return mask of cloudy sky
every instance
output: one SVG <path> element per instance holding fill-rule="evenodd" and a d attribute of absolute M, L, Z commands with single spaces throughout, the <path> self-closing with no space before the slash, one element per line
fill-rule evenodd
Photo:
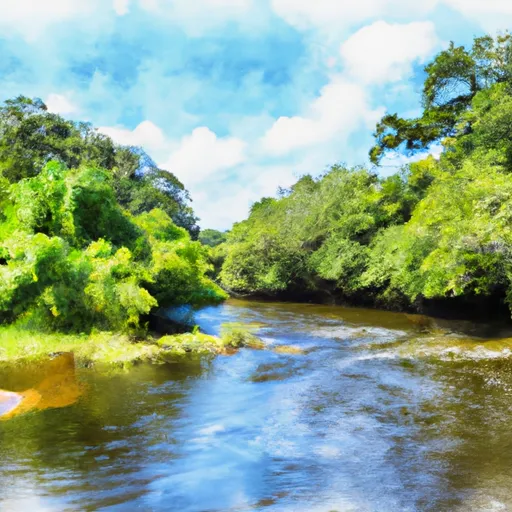
<path fill-rule="evenodd" d="M 278 186 L 288 186 L 304 173 L 318 174 L 332 163 L 365 164 L 372 141 L 372 128 L 386 110 L 410 116 L 418 113 L 423 64 L 451 40 L 466 45 L 476 35 L 512 26 L 512 0 L 39 0 L 0 0 L 0 100 L 21 94 L 43 98 L 51 110 L 71 119 L 88 120 L 120 143 L 142 145 L 160 165 L 176 174 L 191 192 L 202 227 L 228 228 L 232 222 L 244 218 L 252 201 L 275 193 Z M 389 158 L 381 172 L 391 172 L 401 160 Z"/>

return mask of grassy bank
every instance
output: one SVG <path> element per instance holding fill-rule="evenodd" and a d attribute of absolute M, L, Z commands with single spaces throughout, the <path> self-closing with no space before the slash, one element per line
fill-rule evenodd
<path fill-rule="evenodd" d="M 65 352 L 70 352 L 74 354 L 76 362 L 81 365 L 105 364 L 122 365 L 138 362 L 162 362 L 174 358 L 189 355 L 196 355 L 219 354 L 243 345 L 243 337 L 235 341 L 228 336 L 220 338 L 199 333 L 192 333 L 169 336 L 158 338 L 148 337 L 143 340 L 136 340 L 126 335 L 107 332 L 98 332 L 87 335 L 73 335 L 49 333 L 32 332 L 11 327 L 0 328 L 0 362 L 15 362 L 38 359 L 53 354 Z"/>
<path fill-rule="evenodd" d="M 164 362 L 178 358 L 222 354 L 244 347 L 259 349 L 265 348 L 264 343 L 252 333 L 254 326 L 238 324 L 224 324 L 220 337 L 195 332 L 158 337 L 148 336 L 143 339 L 137 339 L 125 334 L 101 331 L 85 334 L 46 333 L 28 330 L 13 326 L 0 327 L 0 362 L 12 363 L 37 360 L 57 353 L 73 353 L 76 362 L 82 366 L 105 364 L 121 366 L 139 362 Z"/>

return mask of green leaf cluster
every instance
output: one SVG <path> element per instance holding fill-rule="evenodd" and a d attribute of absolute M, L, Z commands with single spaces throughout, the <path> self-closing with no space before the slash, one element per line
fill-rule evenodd
<path fill-rule="evenodd" d="M 156 308 L 184 304 L 199 305 L 221 301 L 226 296 L 206 275 L 210 268 L 207 262 L 207 250 L 198 242 L 192 241 L 187 230 L 177 226 L 163 210 L 157 209 L 135 216 L 121 207 L 116 198 L 109 171 L 85 165 L 77 169 L 68 170 L 62 163 L 50 162 L 35 176 L 8 185 L 3 200 L 3 217 L 0 223 L 0 322 L 5 323 L 19 322 L 32 328 L 52 330 L 88 332 L 93 328 L 137 332 L 144 328 L 144 318 Z"/>
<path fill-rule="evenodd" d="M 423 113 L 419 118 L 405 119 L 394 113 L 387 113 L 377 125 L 375 133 L 376 144 L 370 151 L 371 163 L 378 164 L 389 151 L 400 151 L 406 154 L 427 150 L 431 144 L 455 135 L 460 127 L 461 116 L 471 108 L 473 100 L 479 92 L 484 91 L 497 84 L 510 84 L 512 77 L 512 36 L 508 33 L 495 37 L 487 36 L 476 38 L 471 48 L 458 47 L 452 42 L 448 48 L 440 53 L 425 68 L 426 77 L 423 89 Z M 471 122 L 463 124 L 463 130 L 471 130 Z"/>
<path fill-rule="evenodd" d="M 108 175 L 112 177 L 111 186 L 117 201 L 121 206 L 135 215 L 158 208 L 166 212 L 176 224 L 187 229 L 193 238 L 197 238 L 198 232 L 197 219 L 190 205 L 190 198 L 182 183 L 170 172 L 160 169 L 148 155 L 140 148 L 119 146 L 108 137 L 100 133 L 88 123 L 70 121 L 48 111 L 46 105 L 40 100 L 20 96 L 14 99 L 8 100 L 0 107 L 0 203 L 5 192 L 6 184 L 18 182 L 23 179 L 37 176 L 49 161 L 61 162 L 69 169 L 75 169 L 83 165 L 93 169 L 99 168 L 108 171 Z"/>

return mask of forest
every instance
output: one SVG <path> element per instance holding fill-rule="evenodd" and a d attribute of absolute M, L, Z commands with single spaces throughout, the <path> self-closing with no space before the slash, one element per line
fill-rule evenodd
<path fill-rule="evenodd" d="M 186 188 L 172 173 L 160 169 L 141 148 L 121 147 L 86 123 L 74 123 L 49 112 L 43 102 L 22 97 L 6 101 L 0 112 L 0 320 L 3 325 L 44 332 L 87 333 L 94 329 L 143 335 L 147 331 L 148 317 L 163 308 L 185 304 L 194 306 L 221 302 L 227 295 L 205 275 L 210 267 L 205 246 L 196 240 L 199 232 Z"/>
<path fill-rule="evenodd" d="M 172 173 L 158 167 L 141 148 L 120 146 L 87 123 L 70 121 L 50 112 L 42 101 L 21 96 L 5 102 L 0 111 L 0 323 L 45 332 L 85 333 L 104 330 L 142 335 L 147 332 L 151 317 L 167 307 L 184 305 L 197 306 L 222 302 L 231 293 L 300 300 L 330 300 L 388 308 L 420 310 L 425 301 L 484 300 L 512 306 L 512 39 L 509 34 L 476 38 L 469 49 L 452 44 L 425 67 L 422 117 L 406 120 L 395 114 L 386 114 L 375 128 L 375 145 L 370 152 L 371 167 L 334 165 L 321 176 L 305 175 L 275 198 L 264 198 L 252 205 L 249 217 L 225 233 L 199 229 L 186 188 Z M 398 173 L 383 177 L 378 165 L 389 152 L 400 152 L 409 161 Z M 428 152 L 442 146 L 439 159 Z"/>
<path fill-rule="evenodd" d="M 385 114 L 375 129 L 375 145 L 370 151 L 371 167 L 348 168 L 342 165 L 334 165 L 319 177 L 304 175 L 288 190 L 281 190 L 278 198 L 263 198 L 252 206 L 248 219 L 234 225 L 225 242 L 213 248 L 212 261 L 219 271 L 219 278 L 224 287 L 234 292 L 280 298 L 322 298 L 394 309 L 422 311 L 425 304 L 441 301 L 444 307 L 456 303 L 464 309 L 468 303 L 512 306 L 512 109 L 512 43 L 508 33 L 495 37 L 476 37 L 471 48 L 457 47 L 453 43 L 426 65 L 422 96 L 423 115 L 414 119 L 405 119 L 396 114 Z M 390 152 L 397 152 L 410 161 L 395 174 L 383 177 L 379 164 Z M 441 149 L 439 159 L 431 155 L 435 149 Z"/>

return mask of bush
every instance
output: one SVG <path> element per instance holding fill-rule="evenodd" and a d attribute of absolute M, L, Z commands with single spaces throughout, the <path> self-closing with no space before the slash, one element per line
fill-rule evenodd
<path fill-rule="evenodd" d="M 165 212 L 156 210 L 134 217 L 122 209 L 116 200 L 106 173 L 99 169 L 85 167 L 69 171 L 61 164 L 53 162 L 48 164 L 38 175 L 11 185 L 4 218 L 0 225 L 0 255 L 4 264 L 0 266 L 0 318 L 4 323 L 21 322 L 33 328 L 85 332 L 95 328 L 135 331 L 142 329 L 141 318 L 157 308 L 183 304 L 199 305 L 223 300 L 227 296 L 205 276 L 209 268 L 205 249 L 197 242 L 191 241 L 187 231 L 175 225 Z"/>

